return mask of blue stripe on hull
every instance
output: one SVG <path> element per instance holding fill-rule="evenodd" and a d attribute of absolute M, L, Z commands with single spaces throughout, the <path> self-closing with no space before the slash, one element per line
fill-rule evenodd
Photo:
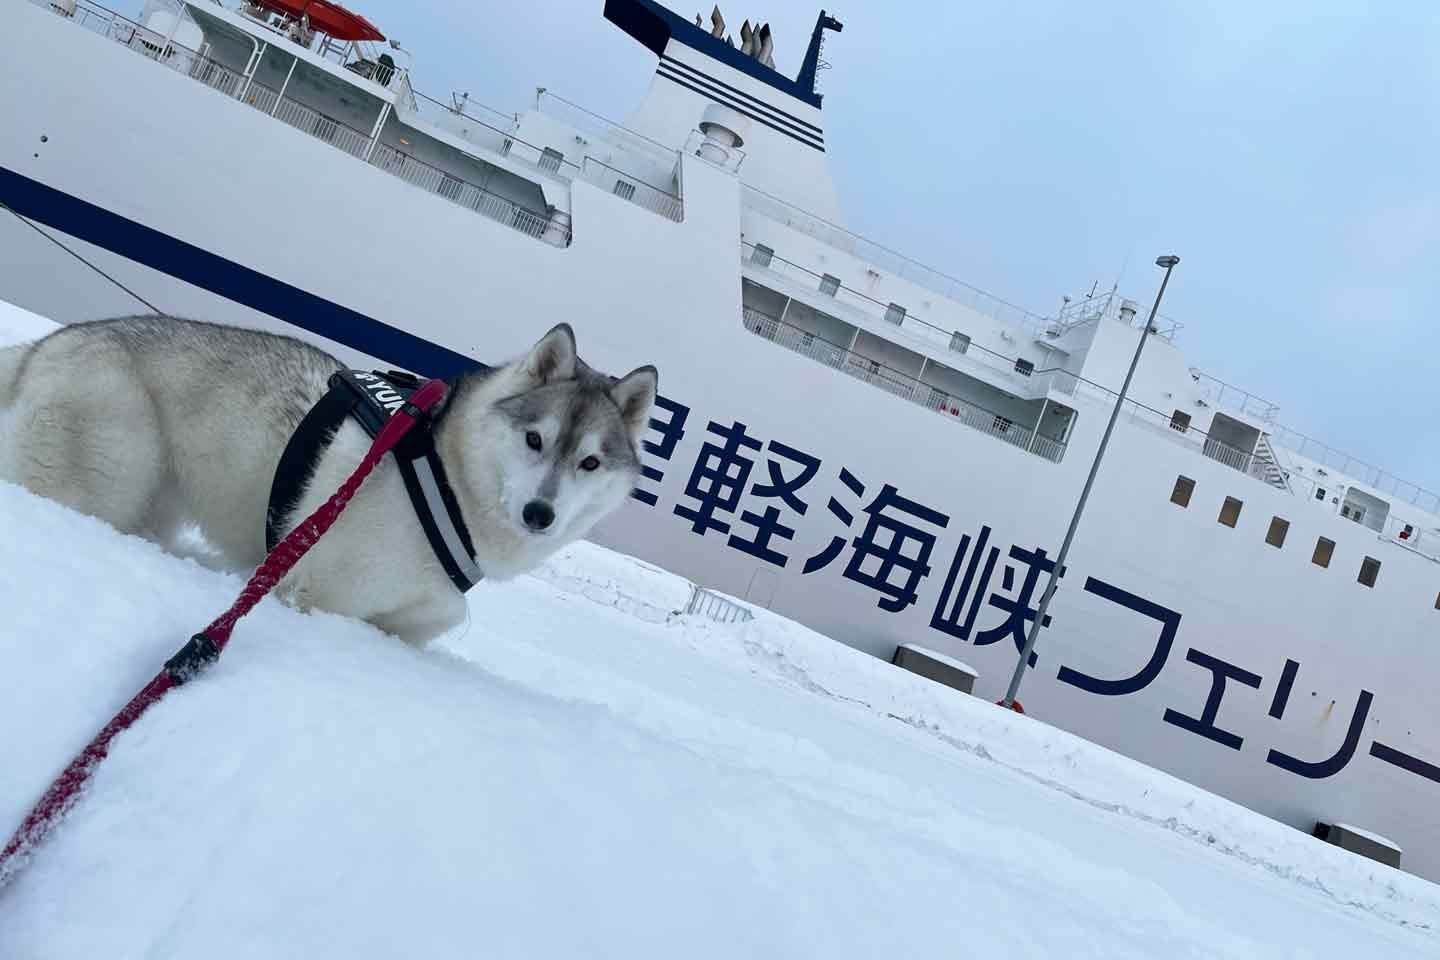
<path fill-rule="evenodd" d="M 0 166 L 0 201 L 25 217 L 230 300 L 382 360 L 391 365 L 431 377 L 444 377 L 481 366 L 476 360 L 190 244 Z"/>

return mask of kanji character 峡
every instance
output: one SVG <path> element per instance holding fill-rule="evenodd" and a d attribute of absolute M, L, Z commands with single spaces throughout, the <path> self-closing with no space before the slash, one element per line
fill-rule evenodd
<path fill-rule="evenodd" d="M 974 552 L 969 551 L 973 541 L 968 533 L 963 535 L 952 561 L 930 622 L 931 627 L 963 641 L 969 640 L 999 554 L 998 546 L 986 549 L 991 533 L 991 527 L 983 524 L 974 544 Z M 969 559 L 957 593 L 955 589 L 957 576 L 968 555 Z M 977 572 L 981 573 L 978 585 L 975 580 Z"/>
<path fill-rule="evenodd" d="M 997 592 L 989 596 L 988 605 L 1005 613 L 1005 619 L 995 627 L 979 631 L 975 638 L 975 645 L 986 645 L 1010 636 L 1018 653 L 1024 650 L 1027 625 L 1035 620 L 1037 609 L 1030 604 L 1041 574 L 1048 574 L 1055 569 L 1055 561 L 1047 557 L 1045 549 L 1040 548 L 1030 551 L 1011 545 L 1007 555 L 1028 568 L 1017 597 L 1011 599 Z M 1002 589 L 1008 591 L 1014 590 L 1015 570 L 1008 562 L 1004 567 L 1002 577 Z M 1037 661 L 1037 654 L 1032 650 L 1028 659 L 1029 666 L 1033 667 Z M 1047 613 L 1041 625 L 1046 627 L 1050 625 L 1051 617 Z M 1059 575 L 1063 577 L 1063 567 Z"/>

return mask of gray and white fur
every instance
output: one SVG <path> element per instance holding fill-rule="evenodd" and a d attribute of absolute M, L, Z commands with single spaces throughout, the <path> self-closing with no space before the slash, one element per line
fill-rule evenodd
<path fill-rule="evenodd" d="M 0 478 L 181 553 L 187 527 L 198 525 L 218 567 L 247 572 L 265 558 L 265 523 L 271 480 L 289 436 L 341 366 L 333 356 L 295 338 L 189 320 L 143 315 L 66 326 L 33 343 L 0 350 Z M 434 438 L 486 579 L 503 580 L 534 568 L 562 546 L 582 537 L 624 502 L 640 475 L 638 450 L 657 393 L 657 370 L 644 365 L 616 382 L 578 360 L 572 328 L 562 323 L 543 336 L 526 355 L 500 368 L 464 376 L 455 383 Z M 280 597 L 300 609 L 322 609 L 363 620 L 420 646 L 464 619 L 464 598 L 447 577 L 417 521 L 395 461 L 387 456 L 367 480 L 338 521 L 279 585 Z M 283 528 L 287 531 L 329 498 L 369 450 L 370 437 L 349 419 L 336 432 Z"/>

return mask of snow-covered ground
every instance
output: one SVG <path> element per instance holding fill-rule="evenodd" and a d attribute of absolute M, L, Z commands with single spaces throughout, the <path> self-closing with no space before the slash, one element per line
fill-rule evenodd
<path fill-rule="evenodd" d="M 536 576 L 473 591 L 468 624 L 430 652 L 417 652 L 370 628 L 330 615 L 302 615 L 268 600 L 240 625 L 227 655 L 209 674 L 171 694 L 119 739 L 79 805 L 0 899 L 0 957 L 851 957 L 1440 958 L 1440 888 L 1338 850 L 1084 741 L 904 672 L 765 612 L 740 625 L 680 616 L 690 585 L 665 572 L 587 544 L 563 552 Z M 11 829 L 51 778 L 178 645 L 232 601 L 242 579 L 213 573 L 9 485 L 0 484 L 0 677 L 0 834 Z"/>

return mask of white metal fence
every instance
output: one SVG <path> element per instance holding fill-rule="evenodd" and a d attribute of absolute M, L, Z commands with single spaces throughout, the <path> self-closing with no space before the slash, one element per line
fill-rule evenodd
<path fill-rule="evenodd" d="M 583 179 L 609 192 L 670 220 L 680 222 L 683 218 L 683 204 L 680 197 L 652 185 L 586 155 L 581 164 L 581 175 Z"/>
<path fill-rule="evenodd" d="M 1042 435 L 1031 427 L 957 397 L 874 360 L 827 341 L 811 333 L 745 306 L 741 311 L 745 329 L 764 338 L 879 388 L 900 398 L 911 401 L 1005 442 L 1057 463 L 1064 456 L 1065 444 Z"/>
<path fill-rule="evenodd" d="M 747 622 L 753 620 L 753 613 L 744 606 L 710 590 L 692 584 L 691 595 L 684 612 L 687 615 L 699 615 L 721 623 Z"/>

